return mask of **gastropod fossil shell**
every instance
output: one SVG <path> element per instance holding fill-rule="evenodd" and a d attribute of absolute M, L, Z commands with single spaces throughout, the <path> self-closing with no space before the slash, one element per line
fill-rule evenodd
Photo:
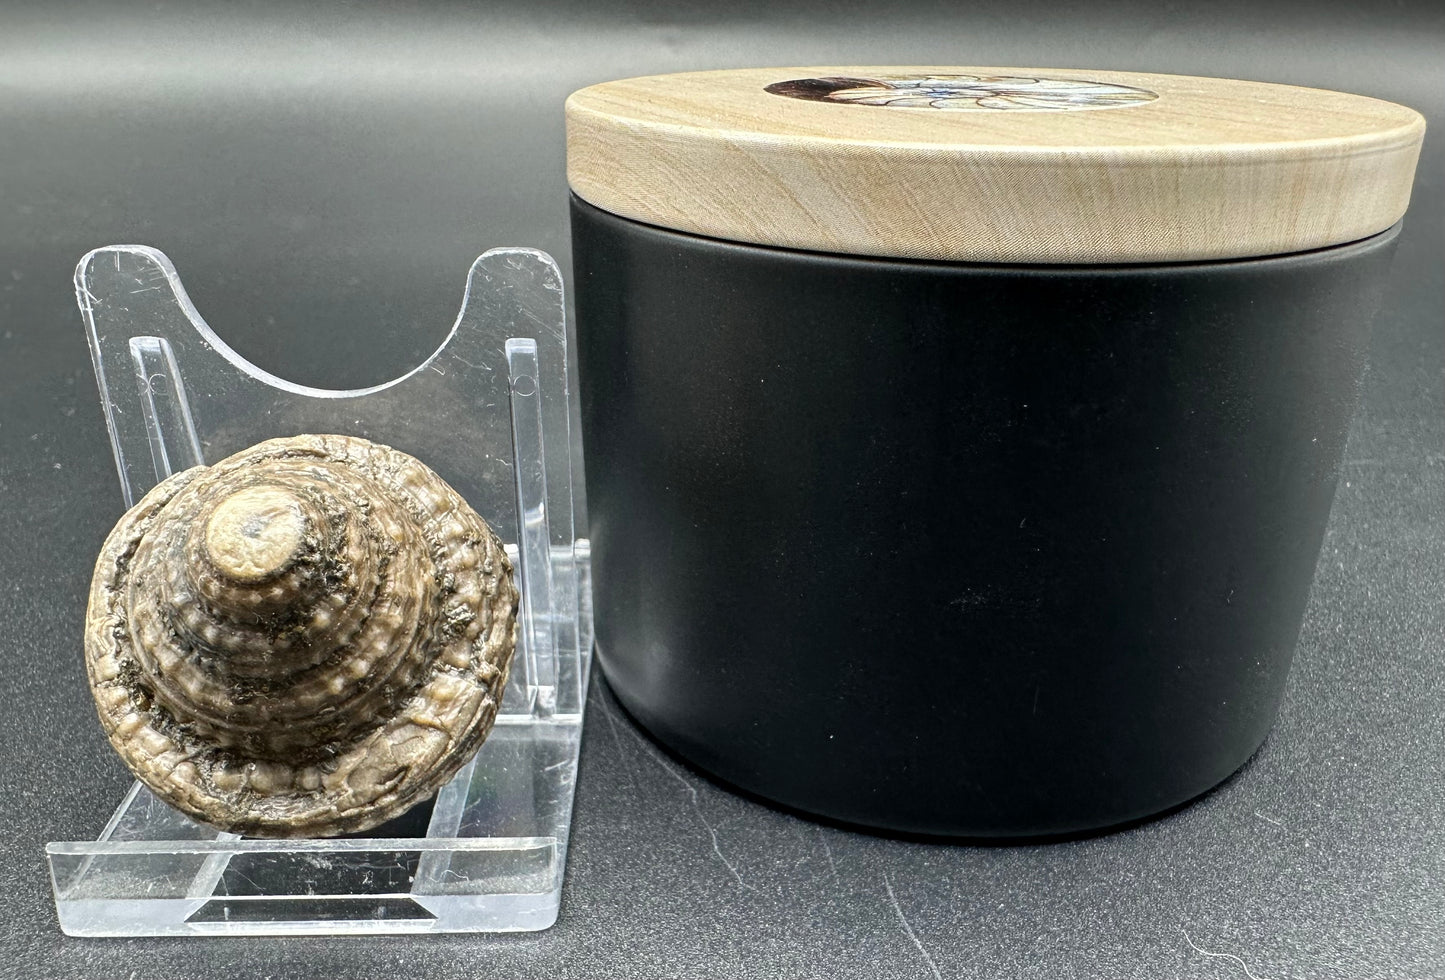
<path fill-rule="evenodd" d="M 232 832 L 267 837 L 321 836 L 369 829 L 429 797 L 475 753 L 495 722 L 515 645 L 518 598 L 502 542 L 457 493 L 423 463 L 393 448 L 340 435 L 307 435 L 264 442 L 213 465 L 185 470 L 160 483 L 122 518 L 103 545 L 91 587 L 85 635 L 87 668 L 101 723 L 118 754 L 157 796 L 202 821 Z"/>

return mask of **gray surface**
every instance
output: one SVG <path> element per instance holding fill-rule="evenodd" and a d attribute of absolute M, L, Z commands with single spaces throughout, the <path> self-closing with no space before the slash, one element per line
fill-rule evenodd
<path fill-rule="evenodd" d="M 167 250 L 211 323 L 262 366 L 305 382 L 339 385 L 378 381 L 423 357 L 446 333 L 469 260 L 491 244 L 534 244 L 567 259 L 560 103 L 570 89 L 608 77 L 696 67 L 841 61 L 1086 65 L 1243 76 L 1352 90 L 1410 103 L 1445 124 L 1445 16 L 1426 3 L 1269 12 L 1142 3 L 1091 13 L 1022 2 L 978 7 L 748 4 L 711 7 L 633 3 L 601 15 L 544 3 L 510 19 L 455 5 L 394 9 L 48 5 L 0 11 L 0 556 L 0 936 L 0 975 L 29 977 L 366 976 L 1287 977 L 1445 977 L 1445 552 L 1445 437 L 1441 138 L 1429 140 L 1296 662 L 1279 725 L 1254 761 L 1216 793 L 1169 817 L 1111 836 L 1048 846 L 981 848 L 889 841 L 810 823 L 728 794 L 664 756 L 594 687 L 562 918 L 547 934 L 486 938 L 109 941 L 64 938 L 56 928 L 42 854 L 46 840 L 94 837 L 130 781 L 92 718 L 78 647 L 91 558 L 121 507 L 69 280 L 75 260 L 91 246 L 133 240 Z"/>

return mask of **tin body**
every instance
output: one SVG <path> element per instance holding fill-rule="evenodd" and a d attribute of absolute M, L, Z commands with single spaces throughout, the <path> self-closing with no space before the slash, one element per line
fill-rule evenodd
<path fill-rule="evenodd" d="M 598 658 L 619 701 L 656 737 L 692 763 L 737 787 L 798 810 L 890 831 L 993 838 L 1066 834 L 1108 827 L 1167 810 L 1213 787 L 1241 766 L 1262 742 L 1276 715 L 1303 614 L 1362 377 L 1369 329 L 1399 226 L 1361 241 L 1298 254 L 1227 261 L 1115 266 L 988 265 L 830 255 L 713 240 L 617 217 L 574 198 L 571 213 Z"/>

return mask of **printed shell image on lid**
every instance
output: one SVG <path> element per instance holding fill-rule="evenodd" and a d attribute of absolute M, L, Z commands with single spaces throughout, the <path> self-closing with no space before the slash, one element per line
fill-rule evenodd
<path fill-rule="evenodd" d="M 661 227 L 733 241 L 825 252 L 960 261 L 1041 263 L 1162 262 L 1256 256 L 1307 250 L 1365 238 L 1392 225 L 1405 212 L 1425 121 L 1416 111 L 1378 99 L 1280 84 L 1087 69 L 815 67 L 697 72 L 613 81 L 578 91 L 567 101 L 569 181 L 578 197 L 608 212 Z"/>

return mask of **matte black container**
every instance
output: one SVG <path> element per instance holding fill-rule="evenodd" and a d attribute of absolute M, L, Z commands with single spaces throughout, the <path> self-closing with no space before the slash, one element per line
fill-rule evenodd
<path fill-rule="evenodd" d="M 668 746 L 730 783 L 803 810 L 866 825 L 937 834 L 1044 835 L 1107 826 L 1161 811 L 1207 790 L 1244 764 L 1274 720 L 1308 594 L 1365 362 L 1368 330 L 1397 229 L 1354 244 L 1272 259 L 1143 267 L 976 266 L 815 255 L 710 240 L 620 219 L 573 198 L 572 225 L 598 653 L 617 698 Z"/>
<path fill-rule="evenodd" d="M 573 188 L 621 203 L 606 210 L 572 197 L 573 259 L 598 658 L 619 701 L 655 736 L 689 761 L 735 786 L 805 812 L 893 831 L 992 838 L 1067 834 L 1114 826 L 1166 810 L 1210 789 L 1241 766 L 1265 739 L 1281 700 L 1364 371 L 1369 324 L 1384 284 L 1403 201 L 1368 236 L 1309 250 L 1209 261 L 1001 263 L 874 257 L 733 241 L 633 219 L 654 214 L 688 222 L 674 108 L 655 108 L 686 85 L 635 79 L 637 115 L 614 125 L 616 91 L 575 107 Z M 805 126 L 889 118 L 890 108 L 806 105 L 779 136 L 745 144 L 757 170 L 736 169 L 739 183 L 769 166 L 787 186 L 778 208 L 805 202 L 820 219 L 878 229 L 890 215 L 857 221 L 844 204 L 813 206 L 815 164 L 780 164 L 773 145 Z M 914 106 L 918 85 L 979 75 L 836 77 L 817 69 L 815 78 L 770 85 L 756 100 L 761 118 L 775 95 L 902 87 Z M 1168 78 L 1128 79 L 1118 99 L 1175 98 Z M 669 170 L 655 175 L 637 132 L 654 121 Z M 1133 218 L 1102 236 L 1108 245 L 1143 242 L 1154 226 Z M 1163 187 L 1185 186 L 1192 148 L 1184 142 Z M 812 233 L 807 214 L 763 229 L 776 238 Z M 697 223 L 734 219 L 722 197 L 696 209 Z M 1112 192 L 1124 171 L 1100 156 L 1097 187 Z M 1232 205 L 1226 196 L 1202 205 L 1187 193 L 1174 203 L 1207 214 Z M 916 159 L 916 142 L 881 145 L 901 167 Z M 941 149 L 927 171 L 970 177 Z M 714 142 L 723 161 L 746 141 L 731 129 Z M 1040 240 L 996 238 L 985 246 L 1027 250 Z M 851 174 L 850 143 L 827 165 Z M 1239 212 L 1240 234 L 1272 231 Z M 976 209 L 938 227 L 975 228 Z M 1044 167 L 1024 142 L 1019 167 Z M 1302 228 L 1305 215 L 1269 218 Z M 1088 228 L 1087 210 L 1063 223 Z M 1280 96 L 1282 119 L 1298 95 Z"/>

